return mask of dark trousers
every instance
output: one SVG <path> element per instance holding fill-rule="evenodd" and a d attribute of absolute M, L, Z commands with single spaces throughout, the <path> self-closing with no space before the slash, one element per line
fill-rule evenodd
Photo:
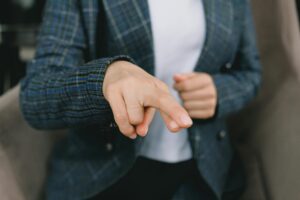
<path fill-rule="evenodd" d="M 160 162 L 142 157 L 139 157 L 131 170 L 125 176 L 112 186 L 89 200 L 108 200 L 119 199 L 142 200 L 167 200 L 172 198 L 175 193 L 183 183 L 188 182 L 199 188 L 199 192 L 207 198 L 204 199 L 215 199 L 213 193 L 201 177 L 196 166 L 196 162 L 193 160 L 172 164 Z"/>

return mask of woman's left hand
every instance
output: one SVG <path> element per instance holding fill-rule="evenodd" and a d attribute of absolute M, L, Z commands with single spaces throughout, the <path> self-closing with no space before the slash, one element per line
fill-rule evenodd
<path fill-rule="evenodd" d="M 216 111 L 217 103 L 217 91 L 213 80 L 211 76 L 206 73 L 201 73 L 193 72 L 186 74 L 178 74 L 173 77 L 175 82 L 174 85 L 174 89 L 178 91 L 183 102 L 184 107 L 188 112 L 191 118 L 200 119 L 208 119 L 214 116 Z"/>

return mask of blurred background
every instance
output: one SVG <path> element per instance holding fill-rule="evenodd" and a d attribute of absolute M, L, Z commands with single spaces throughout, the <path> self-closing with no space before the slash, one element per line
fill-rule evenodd
<path fill-rule="evenodd" d="M 37 34 L 39 25 L 41 21 L 42 12 L 44 5 L 44 0 L 1 0 L 0 3 L 0 94 L 11 87 L 16 85 L 21 77 L 23 77 L 25 73 L 25 63 L 33 57 Z"/>
<path fill-rule="evenodd" d="M 242 158 L 246 169 L 248 186 L 242 200 L 300 200 L 300 194 L 300 48 L 300 35 L 299 22 L 300 0 L 250 0 L 252 4 L 258 44 L 261 55 L 261 59 L 263 67 L 263 82 L 261 90 L 256 100 L 244 110 L 228 121 L 232 126 L 230 132 L 234 144 Z M 45 178 L 47 173 L 48 159 L 53 145 L 62 132 L 47 132 L 34 130 L 30 128 L 21 115 L 18 99 L 19 90 L 18 82 L 25 74 L 25 65 L 34 55 L 38 30 L 41 20 L 45 0 L 0 0 L 0 7 L 0 200 L 43 200 Z"/>
<path fill-rule="evenodd" d="M 39 25 L 41 22 L 43 8 L 46 0 L 2 0 L 0 3 L 0 95 L 10 88 L 16 85 L 25 74 L 25 68 L 26 62 L 34 56 L 36 41 Z M 300 8 L 300 0 L 296 0 L 298 11 Z"/>

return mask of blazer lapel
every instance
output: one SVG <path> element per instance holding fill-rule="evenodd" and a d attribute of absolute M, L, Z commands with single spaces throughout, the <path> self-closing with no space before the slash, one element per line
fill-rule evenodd
<path fill-rule="evenodd" d="M 199 72 L 203 72 L 212 73 L 218 68 L 219 68 L 223 60 L 228 58 L 230 53 L 231 52 L 229 48 L 230 40 L 233 30 L 233 21 L 234 15 L 233 4 L 231 0 L 203 0 L 204 7 L 205 11 L 206 21 L 206 37 L 203 49 L 197 64 L 194 70 Z"/>
<path fill-rule="evenodd" d="M 135 60 L 137 64 L 144 68 L 148 73 L 154 74 L 154 57 L 153 42 L 151 26 L 150 17 L 147 0 L 103 0 L 104 8 L 106 12 L 108 19 L 111 22 L 113 31 L 117 41 L 121 48 L 120 52 L 131 56 Z"/>
<path fill-rule="evenodd" d="M 103 0 L 105 10 L 109 20 L 113 26 L 114 33 L 121 48 L 119 53 L 123 53 L 129 55 L 134 58 L 135 61 L 149 73 L 154 74 L 154 58 L 153 39 L 151 27 L 151 23 L 149 9 L 147 0 L 117 0 L 113 1 L 109 0 Z M 230 60 L 231 53 L 230 49 L 231 39 L 233 32 L 234 15 L 233 2 L 230 0 L 202 0 L 204 5 L 206 21 L 206 37 L 203 49 L 195 68 L 194 71 L 212 73 L 216 71 L 224 61 Z"/>

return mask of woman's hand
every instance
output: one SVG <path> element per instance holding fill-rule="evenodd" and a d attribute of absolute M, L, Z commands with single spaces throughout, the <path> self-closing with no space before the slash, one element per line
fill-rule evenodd
<path fill-rule="evenodd" d="M 174 88 L 178 91 L 183 102 L 184 107 L 188 112 L 191 118 L 200 119 L 207 119 L 212 117 L 215 115 L 217 103 L 217 91 L 212 78 L 209 74 L 203 73 L 192 72 L 187 74 L 179 74 L 174 76 L 174 82 L 175 80 Z"/>
<path fill-rule="evenodd" d="M 115 120 L 121 132 L 126 136 L 135 139 L 137 135 L 144 136 L 147 134 L 149 125 L 153 118 L 156 109 L 158 109 L 169 130 L 173 132 L 177 132 L 182 128 L 187 128 L 192 125 L 192 121 L 187 112 L 171 95 L 166 84 L 149 74 L 139 67 L 127 61 L 116 61 L 109 66 L 106 72 L 103 83 L 103 92 L 104 96 L 111 106 Z"/>

